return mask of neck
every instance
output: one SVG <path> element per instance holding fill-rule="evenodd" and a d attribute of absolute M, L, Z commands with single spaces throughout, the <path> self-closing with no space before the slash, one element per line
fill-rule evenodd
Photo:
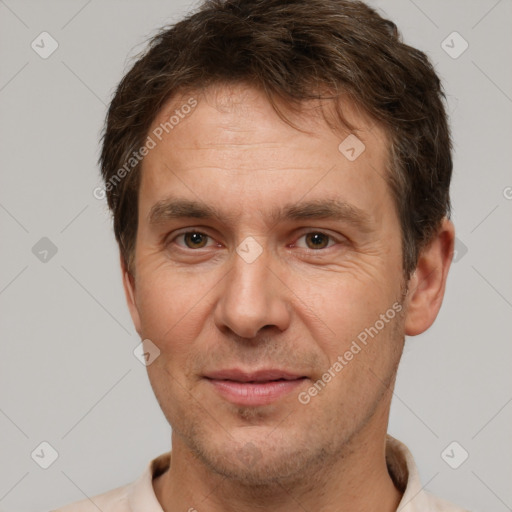
<path fill-rule="evenodd" d="M 181 438 L 173 432 L 172 462 L 169 470 L 153 481 L 156 496 L 165 512 L 180 510 L 207 512 L 253 512 L 270 509 L 276 512 L 295 512 L 299 509 L 327 512 L 361 512 L 365 511 L 396 512 L 402 494 L 396 489 L 388 472 L 385 456 L 386 429 L 382 428 L 379 433 L 370 428 L 360 432 L 351 439 L 336 458 L 322 461 L 318 468 L 309 468 L 304 476 L 257 488 L 233 481 L 210 470 L 191 452 Z"/>

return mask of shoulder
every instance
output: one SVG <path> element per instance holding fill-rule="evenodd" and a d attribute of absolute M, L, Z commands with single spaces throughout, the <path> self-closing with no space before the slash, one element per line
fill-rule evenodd
<path fill-rule="evenodd" d="M 99 512 L 132 512 L 135 510 L 143 510 L 146 512 L 163 512 L 154 491 L 152 483 L 154 479 L 166 471 L 170 466 L 170 460 L 171 452 L 167 452 L 151 460 L 137 480 L 127 484 L 89 498 L 74 502 L 50 512 Z"/>
<path fill-rule="evenodd" d="M 432 494 L 426 491 L 421 484 L 418 470 L 413 457 L 406 445 L 388 435 L 386 449 L 386 461 L 388 466 L 388 470 L 395 485 L 403 493 L 402 498 L 397 511 L 404 512 L 468 512 L 468 511 Z"/>
<path fill-rule="evenodd" d="M 74 502 L 52 511 L 50 512 L 98 512 L 99 509 L 103 512 L 131 512 L 129 506 L 127 497 L 130 485 L 126 485 L 111 490 L 107 492 L 82 500 Z"/>
<path fill-rule="evenodd" d="M 425 491 L 425 496 L 429 506 L 429 512 L 469 512 L 469 511 L 451 503 L 434 495 L 430 493 Z"/>

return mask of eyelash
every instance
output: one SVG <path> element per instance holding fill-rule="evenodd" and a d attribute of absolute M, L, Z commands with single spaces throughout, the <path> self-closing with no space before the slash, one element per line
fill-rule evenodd
<path fill-rule="evenodd" d="M 301 234 L 297 240 L 306 236 L 309 234 L 320 234 L 327 237 L 331 241 L 335 243 L 324 248 L 317 249 L 301 248 L 304 251 L 311 253 L 317 253 L 324 252 L 328 249 L 332 248 L 337 243 L 343 243 L 338 239 L 330 234 L 320 230 L 311 230 Z M 213 239 L 210 235 L 198 230 L 190 230 L 183 232 L 179 233 L 169 240 L 165 242 L 166 247 L 167 246 L 173 243 L 180 237 L 182 237 L 188 234 L 199 234 L 207 237 L 211 240 Z M 184 246 L 176 244 L 183 250 L 186 251 L 198 252 L 202 249 L 206 249 L 209 247 L 202 247 L 198 249 L 194 249 Z M 291 245 L 295 245 L 295 243 Z"/>

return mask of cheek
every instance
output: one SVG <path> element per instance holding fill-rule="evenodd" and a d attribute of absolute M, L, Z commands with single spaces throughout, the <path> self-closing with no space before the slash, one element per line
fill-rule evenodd
<path fill-rule="evenodd" d="M 187 348 L 191 346 L 199 333 L 203 322 L 202 317 L 208 305 L 208 285 L 196 277 L 185 278 L 173 270 L 168 269 L 158 272 L 146 273 L 140 281 L 137 297 L 137 305 L 141 321 L 142 334 L 156 344 L 162 352 L 171 353 L 185 353 Z"/>
<path fill-rule="evenodd" d="M 321 322 L 313 336 L 328 362 L 315 377 L 314 381 L 331 382 L 326 390 L 321 392 L 323 398 L 318 401 L 318 405 L 324 400 L 331 400 L 350 410 L 356 410 L 359 404 L 372 399 L 386 388 L 399 360 L 403 341 L 401 334 L 403 327 L 403 319 L 397 310 L 401 308 L 399 297 L 392 289 L 374 286 L 369 281 L 364 284 L 356 280 L 341 280 L 324 289 L 325 293 L 316 292 L 314 296 L 319 317 L 328 325 L 327 336 Z"/>
<path fill-rule="evenodd" d="M 353 415 L 351 420 L 345 417 L 344 421 L 359 421 L 378 400 L 381 395 L 386 392 L 396 371 L 403 345 L 403 319 L 395 310 L 401 304 L 374 297 L 372 301 L 364 301 L 362 296 L 358 300 L 352 295 L 353 301 L 342 301 L 342 306 L 337 308 L 331 304 L 328 313 L 331 320 L 329 327 L 336 332 L 327 338 L 317 338 L 318 345 L 329 361 L 314 378 L 312 385 L 306 392 L 315 396 L 313 410 L 320 415 L 326 403 L 330 403 L 334 415 L 338 414 L 340 409 Z"/>
<path fill-rule="evenodd" d="M 313 331 L 317 331 L 317 335 L 313 334 L 325 353 L 332 359 L 345 351 L 347 346 L 362 332 L 373 325 L 394 303 L 394 290 L 379 285 L 377 279 L 363 279 L 357 275 L 346 273 L 327 273 L 319 279 L 317 275 L 312 281 L 302 279 L 301 290 L 297 290 L 297 294 L 302 300 L 297 306 L 303 311 L 302 320 Z"/>

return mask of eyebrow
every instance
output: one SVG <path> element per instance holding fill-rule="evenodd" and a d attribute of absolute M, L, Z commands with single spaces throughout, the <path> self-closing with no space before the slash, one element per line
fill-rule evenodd
<path fill-rule="evenodd" d="M 327 198 L 303 202 L 286 204 L 278 207 L 271 211 L 269 217 L 271 222 L 277 223 L 286 220 L 298 221 L 303 220 L 330 220 L 345 221 L 365 232 L 371 231 L 372 223 L 371 216 L 359 208 L 340 199 Z M 224 223 L 234 223 L 239 216 L 238 214 L 223 212 L 212 206 L 198 201 L 181 198 L 169 198 L 156 202 L 151 209 L 148 216 L 150 225 L 155 225 L 176 219 L 189 218 L 214 220 Z"/>

